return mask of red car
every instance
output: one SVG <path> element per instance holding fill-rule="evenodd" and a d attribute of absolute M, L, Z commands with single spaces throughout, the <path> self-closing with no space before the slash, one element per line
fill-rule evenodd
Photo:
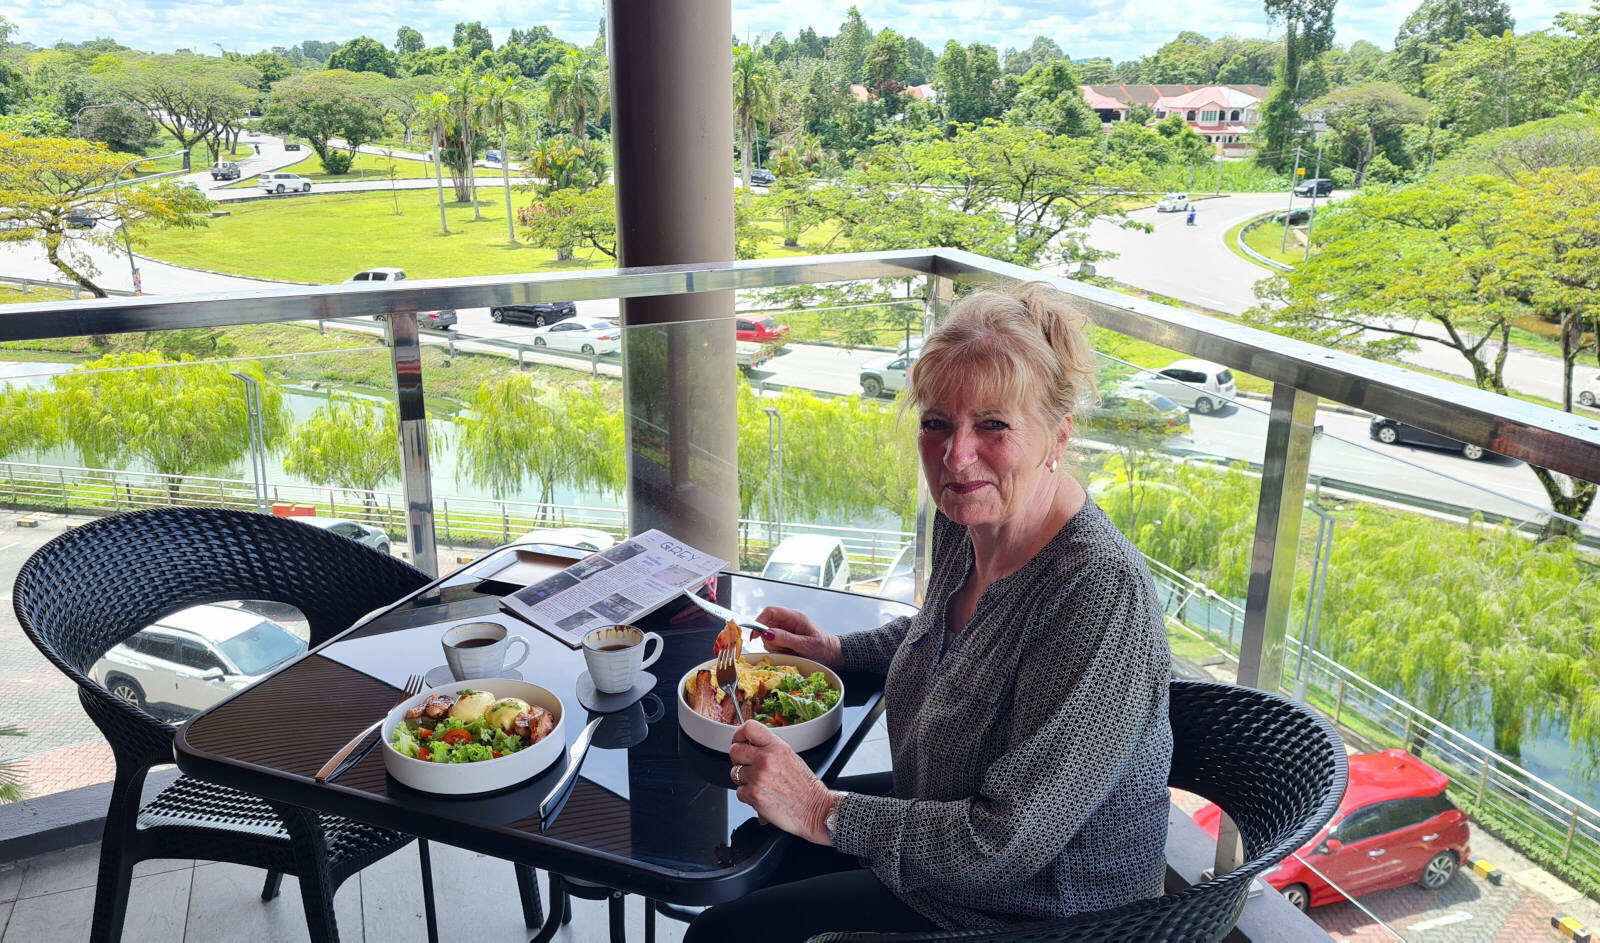
<path fill-rule="evenodd" d="M 741 341 L 752 341 L 766 344 L 782 342 L 790 329 L 788 325 L 778 324 L 772 316 L 761 316 L 757 317 L 736 317 L 736 340 Z"/>
<path fill-rule="evenodd" d="M 1264 879 L 1300 910 L 1414 882 L 1432 891 L 1444 886 L 1469 856 L 1469 830 L 1466 816 L 1445 796 L 1448 778 L 1420 760 L 1400 750 L 1349 756 L 1349 785 L 1339 808 L 1327 826 L 1294 854 L 1263 874 Z M 1217 836 L 1220 812 L 1214 803 L 1195 812 L 1194 819 L 1210 836 Z"/>

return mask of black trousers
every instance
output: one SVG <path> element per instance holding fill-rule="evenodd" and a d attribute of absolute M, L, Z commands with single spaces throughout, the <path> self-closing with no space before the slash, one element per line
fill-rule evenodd
<path fill-rule="evenodd" d="M 840 931 L 881 931 L 936 930 L 940 928 L 910 908 L 884 886 L 872 871 L 861 866 L 857 858 L 799 839 L 781 864 L 778 880 L 782 881 L 751 893 L 738 900 L 708 908 L 688 927 L 684 943 L 724 943 L 756 937 L 764 943 L 798 943 L 820 933 Z M 843 791 L 887 795 L 892 787 L 891 774 L 881 773 L 840 779 L 835 785 Z"/>

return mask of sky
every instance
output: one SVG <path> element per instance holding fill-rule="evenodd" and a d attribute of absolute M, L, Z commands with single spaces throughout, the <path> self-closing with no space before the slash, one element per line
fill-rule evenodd
<path fill-rule="evenodd" d="M 448 45 L 455 22 L 479 19 L 501 43 L 511 28 L 547 24 L 559 37 L 582 44 L 592 41 L 605 8 L 603 0 L 547 0 L 539 5 L 520 0 L 394 0 L 381 4 L 328 3 L 324 0 L 275 0 L 265 5 L 199 0 L 0 0 L 0 14 L 19 28 L 12 39 L 47 46 L 61 40 L 75 42 L 108 36 L 136 49 L 166 53 L 180 47 L 214 54 L 219 46 L 246 53 L 307 39 L 342 41 L 365 34 L 392 46 L 398 26 L 409 25 L 421 31 L 428 45 Z M 1230 33 L 1245 38 L 1276 36 L 1258 0 L 1084 0 L 856 0 L 868 26 L 875 31 L 889 25 L 939 51 L 949 39 L 1025 49 L 1038 34 L 1052 37 L 1073 59 L 1104 55 L 1119 61 L 1149 54 L 1183 29 L 1214 37 Z M 762 37 L 781 30 L 790 40 L 807 25 L 826 35 L 836 34 L 851 2 L 761 3 L 736 1 L 732 13 L 736 35 Z M 1362 39 L 1390 48 L 1398 26 L 1420 0 L 1341 0 L 1336 10 L 1336 40 L 1344 45 Z M 1510 0 L 1519 32 L 1545 28 L 1560 9 L 1587 9 L 1586 0 Z"/>

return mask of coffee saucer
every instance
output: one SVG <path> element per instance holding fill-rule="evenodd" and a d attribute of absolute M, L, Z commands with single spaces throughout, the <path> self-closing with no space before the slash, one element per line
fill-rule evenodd
<path fill-rule="evenodd" d="M 425 683 L 428 688 L 447 686 L 456 680 L 450 670 L 449 665 L 439 665 L 429 670 L 425 676 Z M 517 668 L 503 668 L 495 672 L 495 676 L 515 680 L 523 680 L 523 676 Z"/>
<path fill-rule="evenodd" d="M 625 692 L 613 694 L 598 691 L 588 671 L 584 671 L 577 677 L 577 696 L 580 703 L 585 709 L 597 713 L 611 713 L 625 709 L 651 691 L 658 681 L 649 671 L 641 671 L 636 678 L 633 687 Z"/>

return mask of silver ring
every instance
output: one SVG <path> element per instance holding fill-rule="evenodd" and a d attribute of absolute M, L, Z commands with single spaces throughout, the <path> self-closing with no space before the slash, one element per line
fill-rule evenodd
<path fill-rule="evenodd" d="M 742 777 L 743 764 L 735 764 L 730 771 L 730 775 L 733 782 L 738 786 L 743 786 Z"/>

